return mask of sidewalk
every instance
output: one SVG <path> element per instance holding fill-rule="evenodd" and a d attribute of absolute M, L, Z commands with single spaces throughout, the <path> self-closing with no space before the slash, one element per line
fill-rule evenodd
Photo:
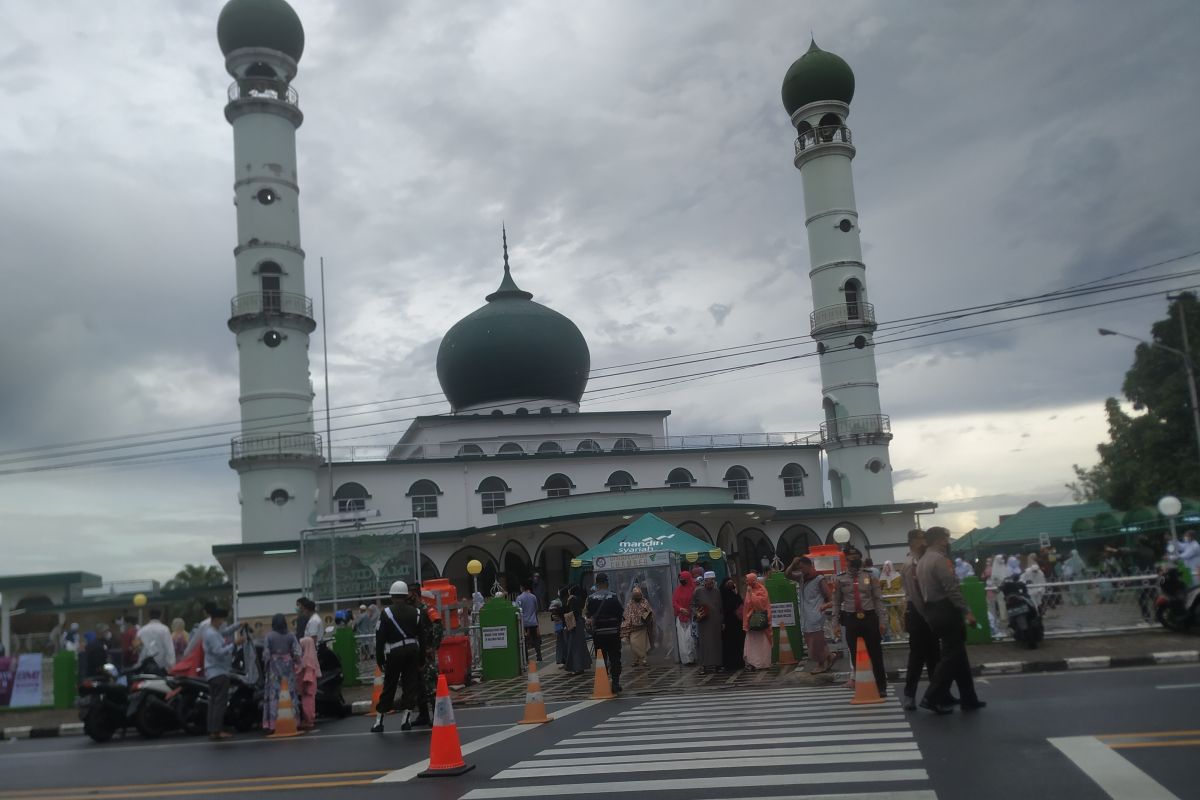
<path fill-rule="evenodd" d="M 1034 651 L 1010 642 L 968 646 L 969 657 L 977 674 L 986 674 L 1089 669 L 1200 661 L 1200 636 L 1154 630 L 1118 634 L 1045 640 Z M 844 657 L 837 665 L 838 673 L 812 676 L 788 666 L 755 672 L 700 675 L 697 668 L 674 665 L 626 669 L 622 677 L 623 696 L 650 696 L 669 693 L 691 693 L 736 688 L 822 685 L 845 680 L 850 667 Z M 0 738 L 81 733 L 76 710 L 0 711 Z M 524 703 L 527 678 L 523 675 L 516 678 L 480 683 L 453 692 L 454 706 L 464 707 Z M 539 664 L 539 676 L 546 701 L 572 701 L 590 698 L 593 686 L 593 673 L 573 677 L 548 660 Z M 906 646 L 885 646 L 884 657 L 889 677 L 894 681 L 906 665 Z M 344 687 L 346 702 L 370 701 L 371 685 Z M 60 725 L 72 726 L 61 731 Z"/>

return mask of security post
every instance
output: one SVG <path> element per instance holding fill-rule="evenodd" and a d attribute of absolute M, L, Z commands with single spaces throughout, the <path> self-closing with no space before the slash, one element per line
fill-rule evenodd
<path fill-rule="evenodd" d="M 492 597 L 486 601 L 480 612 L 480 619 L 482 650 L 482 667 L 484 680 L 512 678 L 521 674 L 521 630 L 516 610 L 510 601 L 502 597 Z"/>

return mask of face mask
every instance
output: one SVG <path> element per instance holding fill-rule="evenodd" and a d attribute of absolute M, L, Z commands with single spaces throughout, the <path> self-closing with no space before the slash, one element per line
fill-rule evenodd
<path fill-rule="evenodd" d="M 861 568 L 862 564 L 863 563 L 861 559 L 850 559 L 848 562 L 850 568 L 856 569 Z"/>
<path fill-rule="evenodd" d="M 679 585 L 687 585 L 688 581 L 685 579 L 680 579 L 679 583 L 681 584 Z"/>
<path fill-rule="evenodd" d="M 632 596 L 632 600 L 636 602 L 637 601 L 641 601 L 642 599 L 642 595 L 640 594 L 633 594 Z"/>

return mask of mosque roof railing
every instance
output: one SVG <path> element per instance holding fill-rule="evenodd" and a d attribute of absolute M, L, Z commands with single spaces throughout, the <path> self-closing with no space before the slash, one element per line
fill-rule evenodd
<path fill-rule="evenodd" d="M 594 432 L 582 431 L 575 433 L 556 432 L 536 437 L 476 437 L 436 442 L 413 442 L 390 445 L 333 446 L 333 461 L 339 463 L 457 460 L 584 457 L 637 455 L 643 453 L 743 449 L 820 447 L 821 435 L 818 431 L 711 434 L 698 434 L 656 437 L 633 433 Z"/>

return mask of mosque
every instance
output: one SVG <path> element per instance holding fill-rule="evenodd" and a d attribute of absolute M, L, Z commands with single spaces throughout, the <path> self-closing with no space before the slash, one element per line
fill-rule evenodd
<path fill-rule="evenodd" d="M 839 526 L 876 561 L 904 556 L 906 532 L 935 504 L 894 502 L 889 417 L 881 413 L 873 344 L 876 321 L 863 260 L 851 168 L 856 150 L 846 123 L 856 80 L 846 61 L 813 45 L 785 72 L 781 97 L 795 134 L 793 165 L 800 171 L 813 303 L 809 327 L 821 363 L 823 421 L 815 432 L 669 436 L 669 410 L 591 411 L 581 402 L 590 372 L 589 344 L 566 315 L 538 303 L 510 262 L 506 240 L 500 264 L 481 267 L 481 294 L 500 281 L 478 309 L 447 328 L 437 353 L 437 377 L 452 411 L 416 418 L 396 444 L 328 459 L 314 424 L 308 353 L 316 322 L 306 289 L 299 220 L 296 133 L 304 118 L 294 86 L 305 40 L 301 20 L 285 0 L 229 0 L 218 19 L 218 39 L 231 77 L 225 115 L 234 132 L 234 187 L 237 213 L 236 288 L 227 325 L 237 339 L 242 430 L 232 441 L 230 466 L 239 474 L 242 542 L 212 548 L 235 587 L 239 617 L 256 617 L 291 608 L 296 595 L 309 591 L 321 602 L 374 598 L 396 578 L 446 577 L 466 592 L 469 560 L 484 564 L 480 583 L 510 588 L 537 571 L 552 590 L 565 583 L 573 559 L 649 511 L 713 547 L 700 558 L 728 558 L 737 570 L 755 569 L 829 542 Z"/>

